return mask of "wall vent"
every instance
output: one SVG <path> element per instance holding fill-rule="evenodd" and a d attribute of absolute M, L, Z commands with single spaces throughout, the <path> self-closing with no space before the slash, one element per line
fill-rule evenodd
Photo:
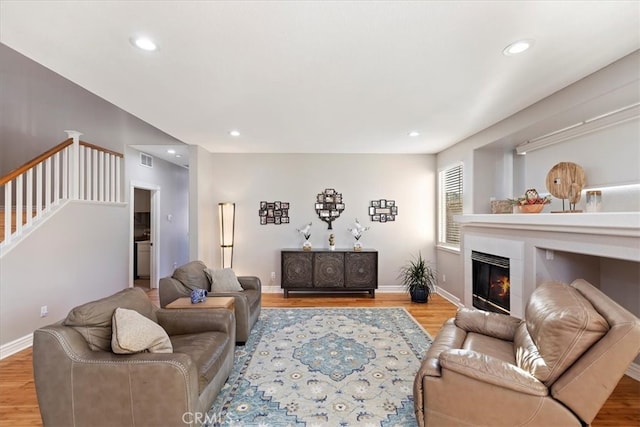
<path fill-rule="evenodd" d="M 153 166 L 153 157 L 147 154 L 141 152 L 140 155 L 140 164 L 144 166 L 152 168 Z"/>

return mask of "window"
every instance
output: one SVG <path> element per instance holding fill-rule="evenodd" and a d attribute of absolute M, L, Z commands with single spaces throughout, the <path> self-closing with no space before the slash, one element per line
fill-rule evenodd
<path fill-rule="evenodd" d="M 439 200 L 438 239 L 440 245 L 459 247 L 460 243 L 460 231 L 459 224 L 454 221 L 454 216 L 463 214 L 463 166 L 461 163 L 445 168 L 439 172 L 438 181 L 439 189 L 438 194 Z"/>

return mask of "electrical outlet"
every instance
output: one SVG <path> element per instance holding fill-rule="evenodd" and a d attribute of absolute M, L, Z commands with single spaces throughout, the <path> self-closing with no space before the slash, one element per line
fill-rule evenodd
<path fill-rule="evenodd" d="M 446 282 L 446 276 L 444 273 L 442 276 L 442 281 L 443 283 Z"/>
<path fill-rule="evenodd" d="M 275 272 L 271 272 L 271 276 L 270 276 L 272 281 L 274 281 L 276 278 L 276 274 Z"/>
<path fill-rule="evenodd" d="M 48 316 L 48 308 L 45 304 L 45 306 L 41 306 L 40 313 L 40 317 L 43 318 Z"/>

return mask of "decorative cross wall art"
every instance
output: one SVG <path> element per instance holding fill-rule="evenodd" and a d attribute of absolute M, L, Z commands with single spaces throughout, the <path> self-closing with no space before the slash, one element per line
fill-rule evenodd
<path fill-rule="evenodd" d="M 398 214 L 398 208 L 394 200 L 381 199 L 379 200 L 372 200 L 369 209 L 369 214 L 371 218 L 371 221 L 380 222 L 382 223 L 390 221 L 395 221 L 395 219 Z"/>
<path fill-rule="evenodd" d="M 289 202 L 273 201 L 275 202 L 260 201 L 259 216 L 261 226 L 262 225 L 273 224 L 284 224 L 290 222 L 288 213 L 289 209 Z"/>
<path fill-rule="evenodd" d="M 319 219 L 327 223 L 329 230 L 332 230 L 332 222 L 339 217 L 341 213 L 345 208 L 345 204 L 343 203 L 342 194 L 335 191 L 335 189 L 325 189 L 323 192 L 318 194 L 316 199 L 315 208 L 318 215 Z"/>

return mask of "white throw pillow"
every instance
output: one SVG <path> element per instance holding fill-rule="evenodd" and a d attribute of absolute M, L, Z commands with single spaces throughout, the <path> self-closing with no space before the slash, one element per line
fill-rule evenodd
<path fill-rule="evenodd" d="M 112 336 L 111 345 L 113 353 L 122 354 L 129 354 L 147 351 L 154 353 L 172 353 L 173 350 L 171 342 L 165 330 L 159 325 L 136 311 L 122 308 L 116 308 L 112 318 Z"/>
<path fill-rule="evenodd" d="M 244 291 L 238 280 L 235 274 L 231 268 L 217 269 L 211 269 L 207 268 L 204 271 L 211 284 L 211 293 L 220 292 L 233 292 Z"/>

